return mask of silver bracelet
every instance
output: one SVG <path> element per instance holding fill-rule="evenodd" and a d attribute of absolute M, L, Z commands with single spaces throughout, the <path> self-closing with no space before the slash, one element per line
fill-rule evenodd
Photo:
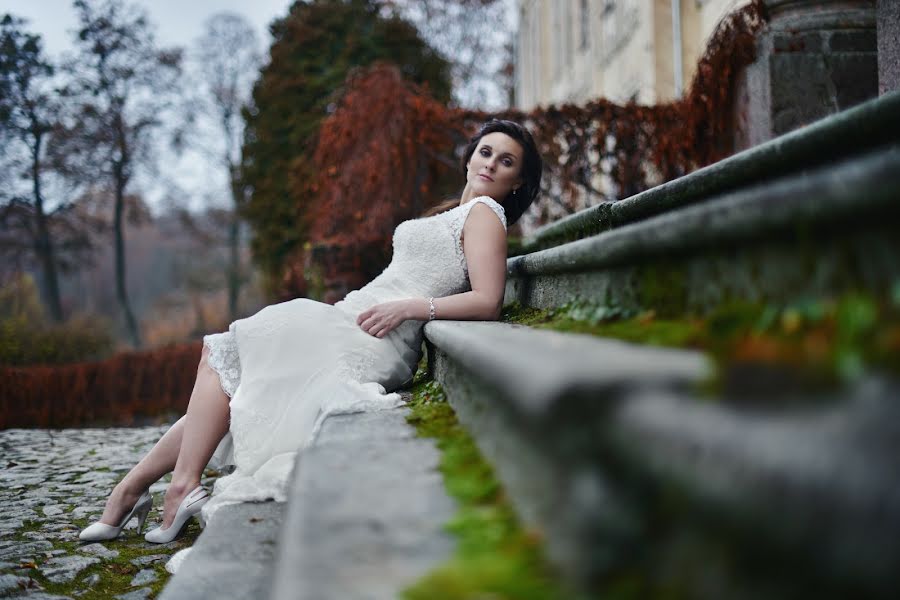
<path fill-rule="evenodd" d="M 429 301 L 429 318 L 428 320 L 430 321 L 435 319 L 435 313 L 434 298 L 430 296 Z"/>

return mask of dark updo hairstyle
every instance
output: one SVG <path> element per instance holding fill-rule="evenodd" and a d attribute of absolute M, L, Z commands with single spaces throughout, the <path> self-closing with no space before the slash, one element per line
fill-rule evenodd
<path fill-rule="evenodd" d="M 539 194 L 543 167 L 542 159 L 531 133 L 523 126 L 513 121 L 497 119 L 491 119 L 482 125 L 478 133 L 471 138 L 465 149 L 462 159 L 462 167 L 465 174 L 469 162 L 481 139 L 486 135 L 497 132 L 506 134 L 520 144 L 523 150 L 523 162 L 521 171 L 522 185 L 502 199 L 495 199 L 504 207 L 508 227 L 517 222 Z"/>

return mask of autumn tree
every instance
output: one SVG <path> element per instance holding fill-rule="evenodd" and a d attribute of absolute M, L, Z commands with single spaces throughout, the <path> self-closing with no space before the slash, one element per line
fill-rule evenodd
<path fill-rule="evenodd" d="M 382 0 L 383 12 L 400 17 L 414 25 L 421 36 L 450 63 L 453 89 L 453 103 L 459 107 L 483 109 L 503 109 L 513 104 L 514 68 L 513 42 L 515 29 L 511 16 L 512 4 L 509 0 Z"/>
<path fill-rule="evenodd" d="M 23 21 L 6 14 L 0 22 L 0 127 L 27 149 L 30 181 L 30 202 L 25 201 L 20 212 L 28 208 L 34 252 L 41 267 L 45 301 L 54 320 L 62 322 L 63 314 L 59 291 L 56 256 L 48 222 L 48 213 L 41 187 L 43 157 L 46 139 L 53 126 L 53 117 L 56 111 L 54 97 L 48 88 L 54 70 L 42 53 L 40 37 L 22 30 Z M 8 218 L 14 205 L 24 199 L 14 199 L 4 210 L 4 216 Z"/>
<path fill-rule="evenodd" d="M 59 272 L 78 266 L 91 249 L 91 235 L 98 226 L 66 199 L 77 192 L 77 186 L 65 177 L 56 160 L 59 152 L 58 133 L 61 127 L 61 114 L 65 107 L 54 85 L 54 68 L 43 55 L 40 36 L 25 32 L 22 20 L 7 14 L 0 21 L 0 134 L 4 179 L 0 187 L 0 249 L 4 260 L 22 266 L 34 261 L 40 269 L 43 299 L 53 321 L 60 322 L 64 317 L 59 284 Z"/>
<path fill-rule="evenodd" d="M 76 0 L 74 4 L 78 20 L 76 39 L 77 55 L 70 61 L 69 68 L 73 80 L 68 93 L 80 103 L 75 125 L 69 130 L 77 135 L 86 156 L 90 156 L 83 166 L 100 179 L 105 180 L 113 192 L 113 219 L 116 295 L 132 345 L 141 346 L 140 331 L 129 301 L 126 285 L 126 263 L 123 219 L 126 211 L 126 195 L 138 169 L 151 161 L 155 133 L 160 129 L 165 113 L 170 107 L 180 76 L 181 51 L 177 49 L 161 49 L 156 46 L 152 28 L 143 12 L 135 6 L 119 0 L 92 1 Z"/>
<path fill-rule="evenodd" d="M 335 110 L 322 124 L 314 159 L 318 175 L 315 185 L 317 201 L 312 211 L 311 250 L 305 265 L 317 282 L 317 293 L 325 302 L 338 300 L 351 290 L 359 288 L 381 272 L 390 258 L 391 237 L 395 226 L 402 221 L 419 216 L 439 198 L 460 191 L 462 178 L 453 152 L 458 134 L 452 111 L 414 84 L 404 80 L 396 66 L 376 62 L 371 68 L 357 70 L 347 82 Z"/>
<path fill-rule="evenodd" d="M 212 119 L 216 139 L 210 139 L 204 146 L 213 150 L 213 160 L 226 172 L 231 205 L 228 227 L 228 242 L 229 258 L 227 280 L 229 313 L 232 320 L 238 317 L 238 296 L 242 279 L 239 249 L 240 235 L 240 221 L 239 212 L 247 195 L 240 171 L 244 123 L 241 112 L 249 103 L 252 84 L 257 75 L 261 59 L 258 48 L 258 39 L 251 25 L 240 15 L 224 12 L 213 15 L 206 21 L 204 34 L 194 44 L 198 78 L 202 88 L 200 100 L 201 112 Z"/>
<path fill-rule="evenodd" d="M 450 98 L 448 64 L 421 39 L 413 26 L 397 17 L 380 16 L 380 4 L 372 0 L 314 0 L 310 2 L 295 2 L 287 16 L 271 25 L 274 41 L 270 50 L 270 59 L 253 89 L 253 108 L 245 112 L 246 124 L 243 176 L 252 193 L 243 213 L 254 228 L 252 247 L 255 259 L 263 270 L 269 293 L 290 296 L 304 294 L 304 289 L 292 285 L 284 287 L 281 282 L 287 262 L 302 262 L 303 245 L 309 238 L 310 211 L 316 199 L 310 188 L 316 176 L 311 157 L 320 123 L 334 108 L 335 96 L 351 69 L 381 60 L 396 64 L 407 79 L 427 87 L 436 98 L 445 102 Z"/>

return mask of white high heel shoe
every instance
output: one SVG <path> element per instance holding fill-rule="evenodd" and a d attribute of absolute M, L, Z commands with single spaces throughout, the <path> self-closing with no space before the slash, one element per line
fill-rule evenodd
<path fill-rule="evenodd" d="M 145 540 L 149 542 L 158 544 L 171 542 L 180 532 L 183 527 L 190 518 L 199 513 L 202 508 L 210 498 L 209 494 L 202 486 L 198 486 L 184 497 L 177 510 L 171 526 L 167 528 L 158 527 L 145 534 Z"/>
<path fill-rule="evenodd" d="M 140 533 L 149 514 L 153 501 L 152 496 L 147 489 L 140 497 L 131 510 L 123 518 L 118 526 L 109 525 L 98 521 L 92 524 L 80 532 L 79 536 L 79 540 L 87 542 L 93 542 L 111 540 L 119 536 L 125 525 L 134 517 L 138 516 L 138 532 Z"/>

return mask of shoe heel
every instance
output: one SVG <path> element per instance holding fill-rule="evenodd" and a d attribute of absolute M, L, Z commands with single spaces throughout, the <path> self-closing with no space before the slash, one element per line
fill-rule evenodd
<path fill-rule="evenodd" d="M 118 526 L 108 525 L 98 521 L 81 531 L 78 536 L 80 541 L 87 542 L 91 542 L 111 540 L 117 538 L 121 533 L 126 524 L 137 515 L 139 522 L 138 526 L 140 532 L 152 506 L 153 499 L 149 492 L 145 491 L 138 501 L 132 508 L 123 518 Z"/>
<path fill-rule="evenodd" d="M 151 543 L 166 543 L 170 542 L 176 538 L 190 519 L 198 515 L 203 507 L 209 499 L 209 493 L 201 486 L 199 486 L 183 498 L 177 510 L 172 523 L 168 528 L 164 529 L 160 527 L 152 530 L 145 535 L 145 540 Z"/>
<path fill-rule="evenodd" d="M 147 505 L 141 509 L 140 513 L 137 513 L 138 521 L 138 535 L 141 535 L 146 521 L 149 515 L 152 505 L 151 503 L 147 503 Z"/>

